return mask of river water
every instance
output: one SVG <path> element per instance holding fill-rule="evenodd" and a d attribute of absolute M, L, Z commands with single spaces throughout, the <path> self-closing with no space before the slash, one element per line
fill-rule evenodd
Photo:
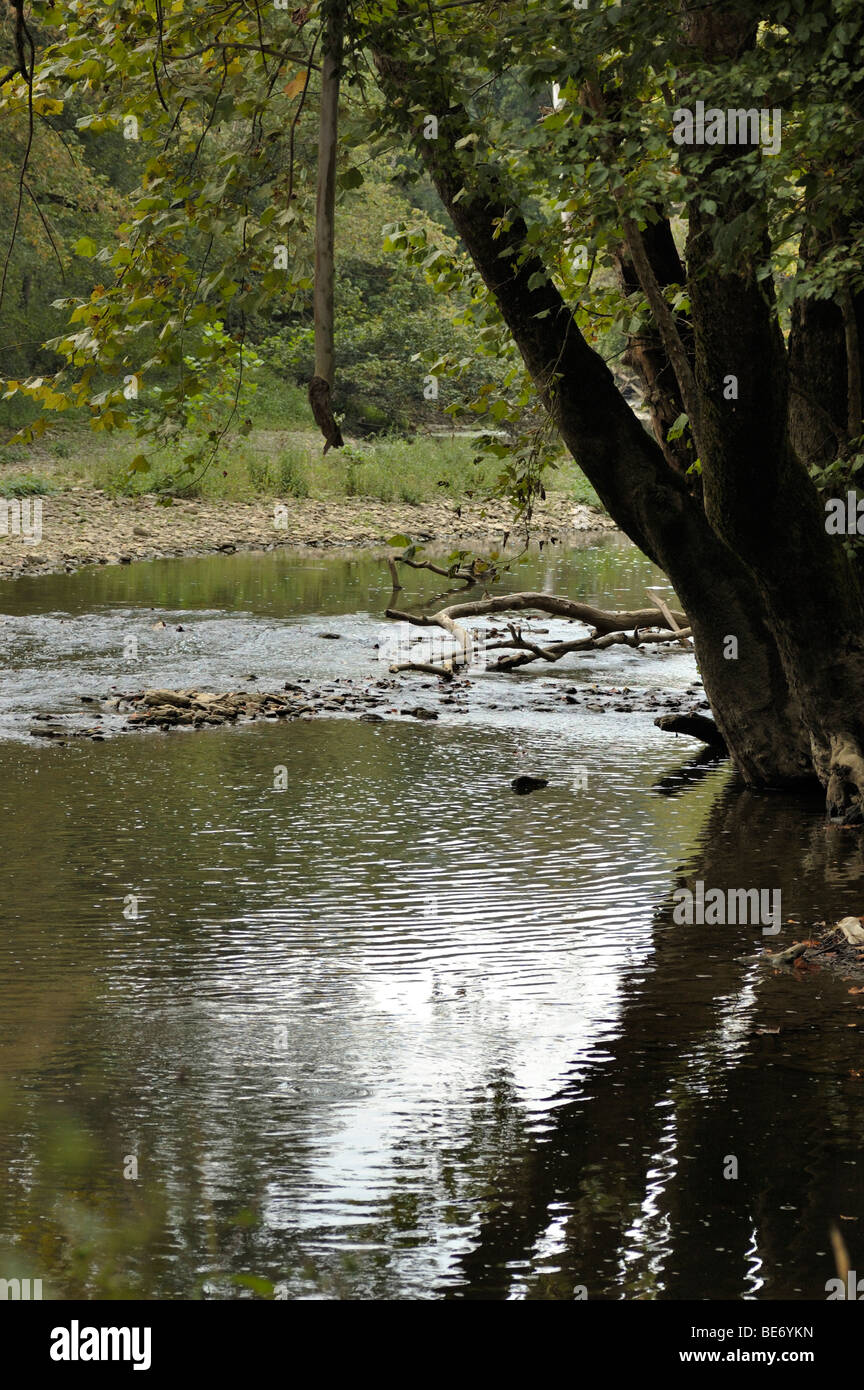
<path fill-rule="evenodd" d="M 861 834 L 826 826 L 819 804 L 740 791 L 724 763 L 682 766 L 697 746 L 656 731 L 652 711 L 574 708 L 561 693 L 586 683 L 665 695 L 689 690 L 698 677 L 692 655 L 675 648 L 648 656 L 622 648 L 515 675 L 473 675 L 467 710 L 441 702 L 434 680 L 405 676 L 392 708 L 423 702 L 439 720 L 318 718 L 193 732 L 129 733 L 54 747 L 29 737 L 34 710 L 85 723 L 80 698 L 152 685 L 276 689 L 286 680 L 367 682 L 387 674 L 375 651 L 390 590 L 386 569 L 374 556 L 274 552 L 95 569 L 1 586 L 0 798 L 7 848 L 0 871 L 0 1277 L 42 1278 L 46 1297 L 531 1298 L 822 1298 L 834 1272 L 828 1226 L 838 1223 L 853 1259 L 864 1259 L 862 996 L 830 973 L 770 970 L 758 956 L 802 937 L 814 922 L 861 911 Z M 508 585 L 561 591 L 609 606 L 641 605 L 659 575 L 618 537 L 530 556 Z M 784 925 L 776 938 L 753 926 L 676 926 L 673 890 L 699 879 L 713 887 L 781 889 Z M 546 790 L 518 798 L 508 782 L 524 770 L 549 777 Z M 435 594 L 432 576 L 416 576 L 401 606 Z"/>

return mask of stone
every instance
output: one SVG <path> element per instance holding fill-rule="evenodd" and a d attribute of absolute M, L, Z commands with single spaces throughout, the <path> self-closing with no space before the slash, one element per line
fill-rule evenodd
<path fill-rule="evenodd" d="M 544 788 L 548 786 L 548 779 L 533 776 L 527 774 L 523 774 L 513 779 L 510 785 L 513 791 L 519 795 L 524 795 Z"/>

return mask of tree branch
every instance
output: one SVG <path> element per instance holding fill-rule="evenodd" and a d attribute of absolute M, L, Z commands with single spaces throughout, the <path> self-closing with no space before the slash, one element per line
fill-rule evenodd
<path fill-rule="evenodd" d="M 691 634 L 685 614 L 662 607 L 617 612 L 599 609 L 592 605 L 540 592 L 525 592 L 484 598 L 449 605 L 433 614 L 417 614 L 393 608 L 386 609 L 387 618 L 420 627 L 439 627 L 450 634 L 459 649 L 445 666 L 409 661 L 392 666 L 391 670 L 412 670 L 448 674 L 470 664 L 472 636 L 462 625 L 463 619 L 531 609 L 580 622 L 593 628 L 589 634 L 574 640 L 538 645 L 525 636 L 522 629 L 509 622 L 510 639 L 495 643 L 492 649 L 515 648 L 513 652 L 501 657 L 492 669 L 506 672 L 538 659 L 555 662 L 572 651 L 601 649 L 620 644 L 635 648 L 646 643 L 684 642 Z M 674 630 L 665 626 L 670 620 L 677 626 Z"/>

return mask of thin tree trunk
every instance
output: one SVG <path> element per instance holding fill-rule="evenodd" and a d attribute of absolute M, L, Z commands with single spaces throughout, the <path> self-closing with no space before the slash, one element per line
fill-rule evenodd
<path fill-rule="evenodd" d="M 636 370 L 642 382 L 655 436 L 669 465 L 685 474 L 696 457 L 685 432 L 672 441 L 668 437 L 670 429 L 685 409 L 677 379 L 655 324 L 629 339 L 628 350 L 621 359 Z M 668 221 L 662 218 L 642 231 L 642 241 L 657 283 L 662 287 L 675 283 L 683 286 L 686 281 Z M 643 289 L 626 241 L 614 250 L 618 280 L 623 293 L 629 295 Z M 692 353 L 692 331 L 683 316 L 679 315 L 678 322 L 683 334 L 688 355 Z M 691 492 L 701 491 L 701 482 L 697 472 L 688 476 Z"/>
<path fill-rule="evenodd" d="M 309 390 L 310 403 L 325 440 L 324 453 L 331 447 L 342 447 L 344 440 L 333 416 L 331 398 L 335 372 L 334 324 L 335 242 L 335 190 L 338 131 L 338 107 L 346 8 L 345 0 L 325 0 L 322 17 L 324 27 L 319 127 L 315 244 L 314 323 L 315 367 Z"/>

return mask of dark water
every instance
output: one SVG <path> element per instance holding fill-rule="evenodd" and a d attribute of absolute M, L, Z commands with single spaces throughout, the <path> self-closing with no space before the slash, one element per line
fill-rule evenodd
<path fill-rule="evenodd" d="M 822 1298 L 833 1271 L 828 1224 L 840 1224 L 854 1264 L 864 1246 L 862 1002 L 837 976 L 770 971 L 756 953 L 796 940 L 813 921 L 861 911 L 861 835 L 825 826 L 819 806 L 737 791 L 722 764 L 675 775 L 693 746 L 654 730 L 651 714 L 578 712 L 553 697 L 574 679 L 681 690 L 696 679 L 692 656 L 611 651 L 562 671 L 477 679 L 480 695 L 468 715 L 442 710 L 438 723 L 318 720 L 47 747 L 24 741 L 26 707 L 73 711 L 78 693 L 197 680 L 225 687 L 254 672 L 262 689 L 289 677 L 380 676 L 374 645 L 390 588 L 371 557 L 255 555 L 136 566 L 5 586 L 0 809 L 8 847 L 0 871 L 0 1276 L 41 1278 L 50 1297 L 515 1298 L 758 1298 Z M 563 555 L 533 558 L 513 586 L 554 588 L 619 607 L 638 602 L 657 577 L 633 551 L 611 539 Z M 757 926 L 675 926 L 670 909 L 673 889 L 697 878 L 712 886 L 781 888 L 784 929 L 768 940 Z M 550 777 L 548 790 L 520 799 L 508 780 L 527 768 Z M 134 663 L 121 656 L 129 632 L 141 639 Z M 287 768 L 287 791 L 273 789 L 277 767 Z M 428 704 L 438 693 L 406 676 Z"/>

